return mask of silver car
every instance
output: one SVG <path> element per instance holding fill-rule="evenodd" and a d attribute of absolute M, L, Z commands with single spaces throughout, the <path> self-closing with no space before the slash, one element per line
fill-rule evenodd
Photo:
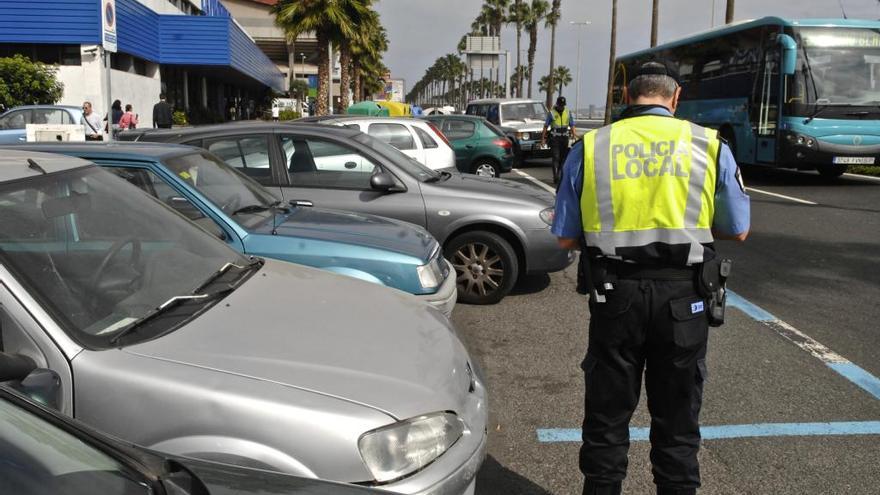
<path fill-rule="evenodd" d="M 486 454 L 487 401 L 484 383 L 448 320 L 434 309 L 406 293 L 308 267 L 243 256 L 138 189 L 84 160 L 41 153 L 3 150 L 0 167 L 0 351 L 28 356 L 43 373 L 27 386 L 52 389 L 61 411 L 108 433 L 159 451 L 225 463 L 377 487 L 408 494 L 472 494 L 475 475 Z"/>

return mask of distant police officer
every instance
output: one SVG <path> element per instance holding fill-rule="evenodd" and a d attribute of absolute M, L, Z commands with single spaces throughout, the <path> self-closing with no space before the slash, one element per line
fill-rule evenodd
<path fill-rule="evenodd" d="M 547 142 L 548 127 L 549 128 L 551 137 L 550 146 L 552 154 L 553 183 L 558 185 L 561 175 L 562 167 L 566 160 L 569 150 L 569 142 L 571 137 L 576 138 L 576 131 L 574 121 L 570 111 L 566 107 L 566 98 L 561 96 L 557 98 L 555 105 L 547 115 L 541 138 L 542 145 Z"/>
<path fill-rule="evenodd" d="M 680 94 L 676 73 L 664 63 L 652 62 L 640 66 L 626 89 L 627 107 L 618 122 L 588 133 L 568 157 L 558 193 L 553 231 L 563 248 L 577 249 L 583 234 L 590 268 L 590 317 L 588 350 L 582 365 L 585 375 L 585 412 L 580 467 L 585 477 L 584 494 L 619 494 L 626 474 L 630 418 L 638 403 L 643 372 L 651 418 L 651 461 L 658 494 L 695 494 L 701 482 L 697 454 L 700 442 L 699 415 L 706 372 L 705 359 L 709 325 L 715 313 L 702 281 L 721 272 L 713 243 L 715 238 L 745 240 L 749 230 L 750 208 L 734 158 L 715 131 L 673 117 Z"/>

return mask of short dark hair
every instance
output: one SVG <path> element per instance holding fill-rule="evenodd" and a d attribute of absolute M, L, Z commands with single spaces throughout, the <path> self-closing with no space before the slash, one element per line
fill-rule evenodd
<path fill-rule="evenodd" d="M 132 104 L 126 104 L 125 107 L 125 111 L 131 111 L 133 107 L 132 108 Z"/>
<path fill-rule="evenodd" d="M 166 99 L 166 95 L 164 92 L 162 94 L 161 92 L 159 96 L 160 100 L 162 100 Z"/>

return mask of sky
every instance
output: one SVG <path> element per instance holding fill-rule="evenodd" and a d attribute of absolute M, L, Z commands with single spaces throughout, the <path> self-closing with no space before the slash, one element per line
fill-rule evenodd
<path fill-rule="evenodd" d="M 458 41 L 468 31 L 482 4 L 482 0 L 378 0 L 376 7 L 388 32 L 390 45 L 384 59 L 394 77 L 406 79 L 406 92 L 424 75 L 425 71 L 438 57 L 455 52 Z M 578 29 L 580 29 L 581 66 L 580 83 L 580 108 L 587 108 L 588 104 L 604 105 L 610 38 L 611 0 L 561 0 L 562 16 L 557 30 L 556 53 L 557 65 L 567 66 L 571 71 L 573 79 L 577 78 Z M 880 0 L 736 0 L 735 21 L 772 15 L 790 18 L 842 18 L 841 4 L 848 18 L 880 19 Z M 727 0 L 660 0 L 659 44 L 712 28 L 714 3 L 714 25 L 723 24 Z M 651 0 L 618 0 L 617 54 L 625 54 L 650 46 Z M 537 79 L 549 70 L 550 29 L 541 29 L 538 38 L 533 96 L 537 95 Z M 515 64 L 515 27 L 504 27 L 501 43 L 503 50 L 511 50 L 512 67 Z M 571 108 L 577 103 L 578 93 L 575 81 L 563 90 Z M 591 21 L 590 25 L 579 28 L 570 24 L 571 21 Z M 529 38 L 524 34 L 520 49 L 527 50 Z M 526 56 L 524 52 L 521 56 L 525 66 Z"/>

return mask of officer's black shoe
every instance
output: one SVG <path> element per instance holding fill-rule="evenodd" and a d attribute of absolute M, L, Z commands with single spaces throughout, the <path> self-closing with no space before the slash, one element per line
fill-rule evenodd
<path fill-rule="evenodd" d="M 584 485 L 583 495 L 621 495 L 621 482 L 618 482 L 610 484 L 605 484 L 586 481 Z"/>
<path fill-rule="evenodd" d="M 657 495 L 696 495 L 696 488 L 676 488 L 657 486 Z"/>

